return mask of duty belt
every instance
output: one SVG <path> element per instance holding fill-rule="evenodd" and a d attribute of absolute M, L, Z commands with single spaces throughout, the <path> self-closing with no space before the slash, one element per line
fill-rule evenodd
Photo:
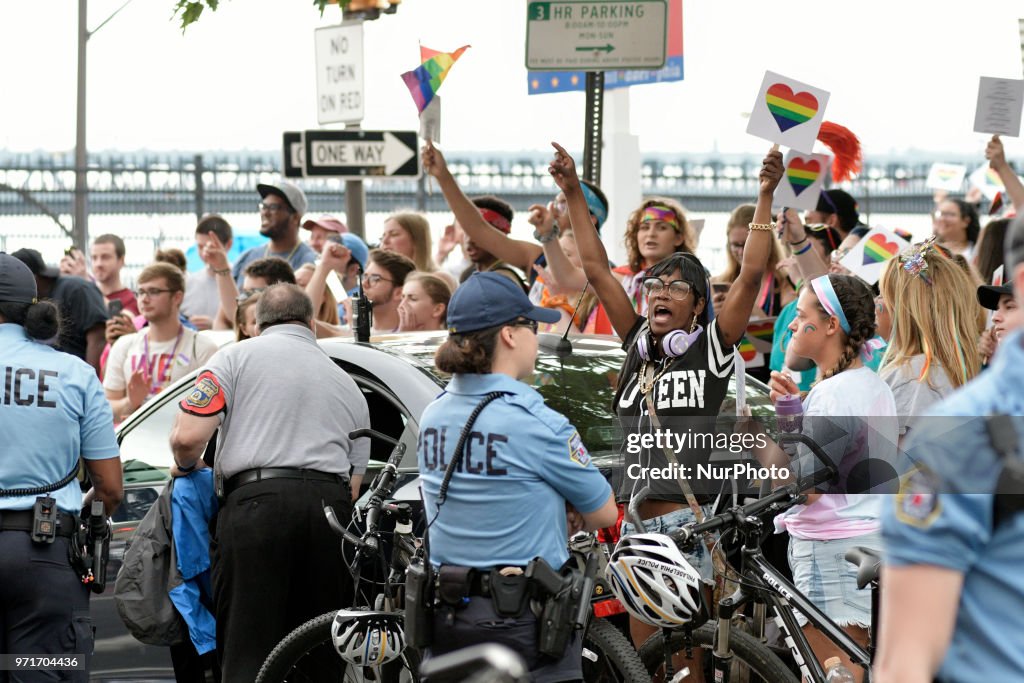
<path fill-rule="evenodd" d="M 262 481 L 277 479 L 283 479 L 327 482 L 349 486 L 349 479 L 341 475 L 307 469 L 293 468 L 258 468 L 244 471 L 234 475 L 227 480 L 224 487 L 225 495 L 229 495 L 235 490 L 242 486 Z"/>
<path fill-rule="evenodd" d="M 0 531 L 15 531 L 32 532 L 33 526 L 33 510 L 20 510 L 16 511 L 6 510 L 0 510 Z M 69 538 L 75 533 L 78 527 L 76 517 L 68 513 L 58 512 L 57 520 L 56 536 Z"/>

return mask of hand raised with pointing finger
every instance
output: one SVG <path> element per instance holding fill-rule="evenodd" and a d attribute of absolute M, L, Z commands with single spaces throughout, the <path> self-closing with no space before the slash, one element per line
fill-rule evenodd
<path fill-rule="evenodd" d="M 230 267 L 225 247 L 214 232 L 207 233 L 209 240 L 204 247 L 203 252 L 204 260 L 215 270 L 223 270 Z"/>
<path fill-rule="evenodd" d="M 579 190 L 580 184 L 575 164 L 572 158 L 560 144 L 553 142 L 551 143 L 555 150 L 554 159 L 550 162 L 548 170 L 557 186 L 564 192 L 568 193 Z"/>

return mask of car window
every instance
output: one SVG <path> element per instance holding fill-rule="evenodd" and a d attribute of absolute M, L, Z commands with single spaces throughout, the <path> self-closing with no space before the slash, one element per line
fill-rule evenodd
<path fill-rule="evenodd" d="M 122 436 L 120 443 L 121 460 L 124 464 L 125 484 L 149 481 L 167 480 L 169 468 L 174 464 L 169 442 L 169 437 L 175 418 L 179 412 L 178 403 L 192 388 L 192 382 L 186 382 L 176 387 L 172 387 L 160 394 L 154 399 L 157 403 Z"/>
<path fill-rule="evenodd" d="M 415 467 L 418 426 L 405 407 L 390 389 L 385 387 L 377 381 L 359 372 L 358 368 L 348 365 L 343 367 L 349 374 L 360 388 L 367 403 L 370 417 L 370 428 L 399 441 L 406 445 L 406 454 L 401 464 L 405 467 Z M 371 439 L 371 461 L 386 462 L 393 451 L 392 446 L 380 440 Z M 335 361 L 341 367 L 342 363 Z"/>

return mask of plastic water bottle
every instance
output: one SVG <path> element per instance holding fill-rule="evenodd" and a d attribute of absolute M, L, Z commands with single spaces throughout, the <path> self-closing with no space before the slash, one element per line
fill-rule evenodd
<path fill-rule="evenodd" d="M 826 681 L 829 683 L 855 683 L 855 678 L 851 672 L 842 663 L 840 657 L 831 657 L 824 662 L 826 674 Z"/>

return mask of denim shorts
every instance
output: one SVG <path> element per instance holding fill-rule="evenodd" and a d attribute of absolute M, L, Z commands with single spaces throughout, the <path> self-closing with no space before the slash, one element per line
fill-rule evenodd
<path fill-rule="evenodd" d="M 666 534 L 696 521 L 693 511 L 688 507 L 684 507 L 678 510 L 656 517 L 645 520 L 646 533 L 655 533 Z M 704 543 L 698 540 L 691 553 L 682 553 L 686 559 L 700 574 L 705 581 L 714 582 L 713 568 L 710 555 Z M 637 529 L 628 522 L 624 522 L 620 531 L 623 536 L 637 533 Z M 703 506 L 705 517 L 710 515 L 710 506 Z"/>
<path fill-rule="evenodd" d="M 852 548 L 860 546 L 879 551 L 883 550 L 880 532 L 872 533 L 842 539 L 824 540 L 807 540 L 790 536 L 788 557 L 796 588 L 839 626 L 855 625 L 868 628 L 871 621 L 871 588 L 858 589 L 856 584 L 857 566 L 845 560 L 845 553 Z M 806 618 L 797 611 L 797 617 L 802 627 L 807 623 Z"/>

